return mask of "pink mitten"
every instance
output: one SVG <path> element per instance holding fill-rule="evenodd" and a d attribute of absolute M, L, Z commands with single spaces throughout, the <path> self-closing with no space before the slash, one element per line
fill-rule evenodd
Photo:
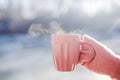
<path fill-rule="evenodd" d="M 80 49 L 81 53 L 80 58 L 80 62 L 78 63 L 92 71 L 94 71 L 94 72 L 108 75 L 114 78 L 118 78 L 116 79 L 120 80 L 120 58 L 117 57 L 114 53 L 115 52 L 113 52 L 104 45 L 92 38 L 86 35 L 83 35 L 83 38 L 82 43 Z"/>

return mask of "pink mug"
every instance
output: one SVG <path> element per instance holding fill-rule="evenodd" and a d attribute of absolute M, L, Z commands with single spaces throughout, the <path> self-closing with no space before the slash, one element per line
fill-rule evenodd
<path fill-rule="evenodd" d="M 52 37 L 52 52 L 55 68 L 59 71 L 65 71 L 65 72 L 69 71 L 73 71 L 75 67 L 76 63 L 77 64 L 80 54 L 80 35 L 78 34 L 53 34 Z"/>

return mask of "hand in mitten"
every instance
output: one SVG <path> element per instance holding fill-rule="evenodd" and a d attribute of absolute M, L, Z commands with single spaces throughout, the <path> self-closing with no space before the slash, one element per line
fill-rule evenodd
<path fill-rule="evenodd" d="M 80 47 L 80 52 L 81 52 L 79 64 L 87 68 L 88 69 L 97 73 L 104 74 L 108 75 L 114 78 L 118 78 L 116 79 L 120 80 L 120 58 L 117 57 L 114 53 L 115 52 L 113 52 L 104 45 L 92 38 L 86 35 L 83 35 L 83 39 L 81 43 L 82 43 Z"/>

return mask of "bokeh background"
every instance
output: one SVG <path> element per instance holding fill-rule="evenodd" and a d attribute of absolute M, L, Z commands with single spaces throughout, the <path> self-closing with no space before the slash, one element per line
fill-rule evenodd
<path fill-rule="evenodd" d="M 66 73 L 56 71 L 54 68 L 51 52 L 51 43 L 50 38 L 51 34 L 56 33 L 68 33 L 87 34 L 91 36 L 99 41 L 104 44 L 111 49 L 117 54 L 120 55 L 120 0 L 0 0 L 0 80 L 89 80 L 87 79 L 95 80 L 112 80 L 107 76 L 103 75 L 94 73 L 85 69 L 85 68 L 76 65 L 76 69 L 72 72 L 64 72 Z"/>

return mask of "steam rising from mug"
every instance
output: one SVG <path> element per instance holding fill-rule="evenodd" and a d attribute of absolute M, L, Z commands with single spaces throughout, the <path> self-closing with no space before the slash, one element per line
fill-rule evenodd
<path fill-rule="evenodd" d="M 34 37 L 43 35 L 48 34 L 67 34 L 65 33 L 70 34 L 75 34 L 80 33 L 81 35 L 81 33 L 80 29 L 75 30 L 71 31 L 68 32 L 63 29 L 61 24 L 55 21 L 53 21 L 49 24 L 49 28 L 48 28 L 43 25 L 39 23 L 35 23 L 31 25 L 28 31 L 29 34 Z"/>

